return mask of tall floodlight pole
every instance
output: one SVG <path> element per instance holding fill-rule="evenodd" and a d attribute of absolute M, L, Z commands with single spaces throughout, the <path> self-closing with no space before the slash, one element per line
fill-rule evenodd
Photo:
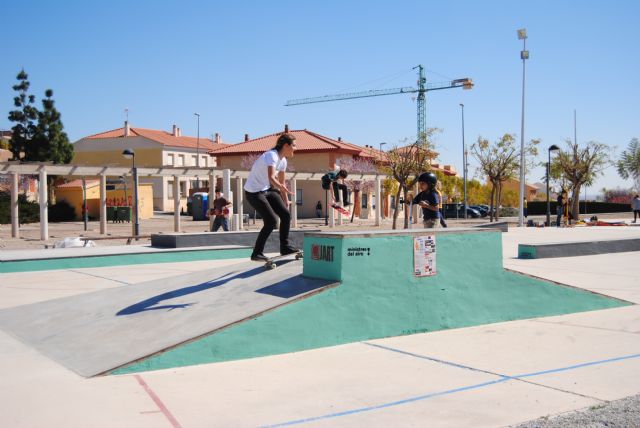
<path fill-rule="evenodd" d="M 461 108 L 462 122 L 462 137 L 463 159 L 463 190 L 464 212 L 464 218 L 467 219 L 468 200 L 467 197 L 467 154 L 465 142 L 465 137 L 464 114 L 464 104 L 460 103 Z"/>
<path fill-rule="evenodd" d="M 521 126 L 521 131 L 520 135 L 521 139 L 520 150 L 520 177 L 519 200 L 519 215 L 518 226 L 523 228 L 524 222 L 524 203 L 523 203 L 525 195 L 525 160 L 524 143 L 525 121 L 525 62 L 529 57 L 529 53 L 526 49 L 526 42 L 527 36 L 526 29 L 517 29 L 518 39 L 523 40 L 523 49 L 521 52 L 522 66 L 522 103 Z"/>
<path fill-rule="evenodd" d="M 197 150 L 196 167 L 198 168 L 200 167 L 199 146 L 199 126 L 200 114 L 196 113 L 193 114 L 197 117 Z M 196 188 L 198 191 L 200 187 L 199 176 L 196 176 Z"/>
<path fill-rule="evenodd" d="M 379 144 L 380 148 L 380 152 L 381 152 L 383 151 L 382 146 L 387 144 L 386 142 L 382 142 L 380 143 Z"/>
<path fill-rule="evenodd" d="M 547 192 L 546 200 L 547 204 L 546 219 L 546 226 L 549 227 L 550 225 L 550 166 L 551 152 L 554 151 L 559 150 L 559 146 L 553 145 L 548 148 L 548 161 L 546 165 L 546 194 Z"/>

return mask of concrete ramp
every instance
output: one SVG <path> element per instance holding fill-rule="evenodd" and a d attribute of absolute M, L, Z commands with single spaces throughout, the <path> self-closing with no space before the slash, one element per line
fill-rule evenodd
<path fill-rule="evenodd" d="M 504 270 L 502 264 L 502 235 L 499 230 L 478 228 L 449 228 L 432 230 L 418 229 L 395 231 L 341 231 L 304 234 L 304 277 L 340 282 L 340 286 L 211 335 L 206 336 L 134 364 L 119 369 L 114 373 L 126 373 L 271 355 L 379 338 L 520 319 L 624 306 L 628 303 Z M 431 276 L 419 276 L 425 271 L 421 256 L 432 249 L 436 262 Z"/>
<path fill-rule="evenodd" d="M 278 307 L 309 296 L 324 290 L 338 282 L 329 280 L 302 278 L 302 261 L 282 260 L 276 270 L 266 271 L 261 263 L 249 262 L 225 268 L 220 268 L 77 296 L 23 306 L 0 311 L 0 328 L 82 376 L 94 376 L 241 322 L 253 318 Z"/>
<path fill-rule="evenodd" d="M 523 259 L 533 259 L 563 257 L 581 256 L 602 254 L 623 252 L 640 251 L 640 238 L 629 238 L 625 239 L 601 240 L 584 241 L 562 242 L 531 244 L 519 244 L 518 249 L 518 258 Z"/>

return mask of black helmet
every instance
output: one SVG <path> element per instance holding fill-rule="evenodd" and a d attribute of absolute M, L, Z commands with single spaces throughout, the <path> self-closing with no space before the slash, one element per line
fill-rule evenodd
<path fill-rule="evenodd" d="M 426 172 L 419 175 L 418 182 L 423 182 L 433 186 L 435 186 L 437 182 L 437 177 L 434 173 L 430 172 Z"/>

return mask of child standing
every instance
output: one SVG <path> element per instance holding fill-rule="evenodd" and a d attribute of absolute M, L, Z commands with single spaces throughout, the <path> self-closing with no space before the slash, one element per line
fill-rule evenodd
<path fill-rule="evenodd" d="M 423 173 L 420 175 L 418 180 L 420 188 L 420 193 L 413 198 L 413 203 L 421 206 L 423 213 L 423 224 L 424 228 L 438 228 L 440 225 L 439 211 L 440 199 L 436 190 L 437 178 L 435 174 L 430 172 L 428 173 Z"/>

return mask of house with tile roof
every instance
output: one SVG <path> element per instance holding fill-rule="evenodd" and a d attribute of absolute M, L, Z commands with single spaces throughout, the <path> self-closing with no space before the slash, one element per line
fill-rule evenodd
<path fill-rule="evenodd" d="M 340 138 L 334 139 L 306 129 L 296 130 L 290 130 L 287 124 L 283 131 L 252 139 L 246 134 L 243 142 L 211 150 L 209 155 L 216 156 L 219 167 L 233 169 L 248 170 L 257 156 L 273 148 L 279 136 L 285 131 L 296 136 L 296 149 L 295 156 L 288 160 L 288 171 L 323 173 L 335 170 L 348 160 L 356 158 L 368 159 L 375 162 L 384 161 L 384 153 L 368 145 L 364 147 L 347 142 Z M 325 198 L 325 191 L 321 188 L 320 181 L 297 181 L 297 193 L 298 217 L 303 218 L 316 217 L 316 205 L 319 201 L 324 209 L 326 205 Z M 360 203 L 355 212 L 359 217 L 366 218 L 373 215 L 371 200 L 372 195 L 363 194 L 360 199 Z M 253 209 L 245 201 L 244 212 L 253 213 Z"/>
<path fill-rule="evenodd" d="M 287 124 L 283 131 L 252 139 L 246 134 L 243 142 L 211 150 L 210 154 L 217 158 L 218 166 L 231 169 L 248 170 L 257 156 L 274 147 L 279 136 L 284 132 L 292 133 L 296 138 L 296 149 L 295 156 L 288 161 L 289 171 L 304 172 L 317 172 L 332 171 L 340 167 L 346 160 L 355 158 L 368 159 L 377 163 L 383 163 L 387 161 L 385 153 L 369 145 L 360 146 L 348 142 L 339 137 L 334 139 L 306 129 L 298 130 L 290 130 Z M 315 206 L 319 200 L 324 208 L 325 204 L 325 193 L 317 181 L 299 181 L 297 185 L 298 214 L 300 218 L 315 216 Z M 364 193 L 361 197 L 355 214 L 363 218 L 368 218 L 373 215 L 373 206 L 376 196 Z M 457 175 L 455 168 L 449 165 L 441 165 L 433 163 L 431 168 L 442 172 L 447 175 Z M 389 208 L 392 204 L 391 197 L 387 196 L 384 206 L 385 215 L 389 215 Z M 252 208 L 245 202 L 244 212 L 253 212 Z M 433 159 L 437 158 L 437 153 L 433 152 Z M 396 150 L 405 150 L 400 148 Z"/>
<path fill-rule="evenodd" d="M 217 133 L 214 140 L 203 137 L 183 136 L 179 127 L 173 125 L 172 131 L 157 130 L 132 127 L 126 121 L 123 127 L 116 129 L 84 137 L 74 143 L 74 158 L 72 163 L 79 165 L 104 166 L 131 166 L 131 160 L 124 158 L 122 154 L 123 150 L 129 148 L 135 151 L 136 166 L 143 167 L 180 166 L 197 166 L 199 157 L 199 166 L 206 167 L 216 166 L 216 158 L 209 155 L 210 151 L 227 146 Z M 151 183 L 153 187 L 153 209 L 160 211 L 172 211 L 174 202 L 173 177 L 140 177 L 140 183 Z M 184 179 L 180 184 L 180 205 L 185 211 L 190 188 L 195 188 L 195 179 Z M 208 187 L 208 182 L 206 178 L 200 180 L 200 188 Z"/>

